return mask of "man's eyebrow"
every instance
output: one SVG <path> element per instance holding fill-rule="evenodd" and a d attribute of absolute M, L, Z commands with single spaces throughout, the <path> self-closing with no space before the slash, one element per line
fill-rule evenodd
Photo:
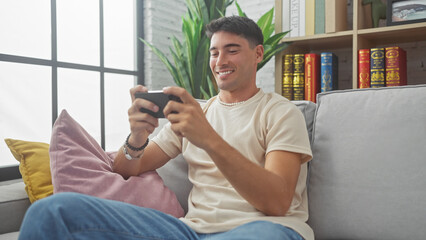
<path fill-rule="evenodd" d="M 241 47 L 241 45 L 236 43 L 231 43 L 226 45 L 225 44 L 224 48 L 235 47 Z M 218 48 L 214 47 L 212 47 L 208 50 L 213 51 L 211 50 L 215 50 Z"/>

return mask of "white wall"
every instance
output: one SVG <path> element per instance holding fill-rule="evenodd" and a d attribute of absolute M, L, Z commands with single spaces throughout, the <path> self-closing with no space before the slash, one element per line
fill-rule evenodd
<path fill-rule="evenodd" d="M 145 24 L 144 22 L 145 39 L 152 43 L 168 55 L 166 55 L 170 58 L 169 46 L 172 45 L 170 37 L 174 35 L 181 40 L 181 18 L 186 12 L 186 7 L 185 0 L 145 0 L 144 4 Z M 160 89 L 165 86 L 171 85 L 175 85 L 170 74 L 164 65 L 152 51 L 146 47 L 145 50 L 145 84 L 151 89 Z M 274 0 L 240 0 L 239 4 L 248 17 L 256 21 L 265 13 L 271 9 L 274 5 Z M 259 87 L 263 88 L 265 92 L 274 92 L 274 74 L 275 60 L 273 57 L 259 72 L 257 76 L 257 83 Z M 239 14 L 234 4 L 227 8 L 227 16 Z"/>
<path fill-rule="evenodd" d="M 169 50 L 169 46 L 172 46 L 171 38 L 174 34 L 179 39 L 181 39 L 181 18 L 186 12 L 185 0 L 146 0 L 144 3 L 144 30 L 145 40 L 146 40 L 164 52 L 171 61 L 172 61 L 171 55 Z M 151 51 L 149 47 L 145 46 L 144 56 L 145 68 L 145 85 L 154 90 L 160 90 L 166 86 L 175 85 L 170 74 L 164 65 L 155 54 Z"/>

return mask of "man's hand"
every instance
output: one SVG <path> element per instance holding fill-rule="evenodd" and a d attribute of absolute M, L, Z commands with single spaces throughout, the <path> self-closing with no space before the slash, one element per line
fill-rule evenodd
<path fill-rule="evenodd" d="M 148 137 L 155 129 L 159 124 L 158 119 L 154 117 L 147 113 L 143 113 L 139 110 L 142 108 L 146 108 L 156 113 L 159 109 L 158 106 L 151 102 L 144 99 L 139 98 L 135 98 L 135 92 L 147 92 L 148 90 L 147 88 L 141 85 L 139 85 L 129 90 L 132 100 L 132 104 L 128 111 L 131 134 L 129 141 L 133 146 L 142 146 L 145 142 Z"/>
<path fill-rule="evenodd" d="M 172 123 L 171 128 L 178 136 L 187 138 L 191 143 L 203 149 L 209 147 L 209 140 L 211 140 L 213 136 L 218 136 L 207 120 L 203 111 L 200 105 L 185 89 L 177 87 L 169 87 L 163 89 L 164 93 L 174 95 L 178 97 L 182 100 L 182 104 L 174 101 L 169 101 L 164 110 L 165 116 Z"/>
<path fill-rule="evenodd" d="M 158 111 L 159 107 L 147 100 L 139 98 L 135 98 L 135 92 L 147 92 L 148 90 L 146 87 L 139 85 L 130 90 L 132 104 L 128 111 L 131 134 L 129 140 L 130 145 L 137 147 L 142 146 L 146 141 L 148 137 L 159 125 L 158 119 L 147 113 L 141 113 L 140 108 L 146 108 L 154 112 Z M 114 161 L 113 170 L 120 174 L 125 178 L 138 175 L 145 172 L 157 169 L 166 163 L 170 159 L 155 143 L 150 143 L 145 149 L 141 158 L 137 160 L 128 161 L 125 157 L 121 148 L 120 149 Z M 130 149 L 127 149 L 131 156 L 137 156 L 141 154 L 141 151 L 136 152 Z"/>

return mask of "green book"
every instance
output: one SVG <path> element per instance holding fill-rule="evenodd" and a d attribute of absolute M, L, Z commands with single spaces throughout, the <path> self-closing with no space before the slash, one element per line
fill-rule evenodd
<path fill-rule="evenodd" d="M 314 28 L 315 34 L 321 34 L 325 33 L 325 0 L 316 0 L 315 3 L 315 30 Z"/>

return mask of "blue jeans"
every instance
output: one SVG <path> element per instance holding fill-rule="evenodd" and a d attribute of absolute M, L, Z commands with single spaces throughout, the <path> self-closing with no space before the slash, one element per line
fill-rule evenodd
<path fill-rule="evenodd" d="M 211 234 L 203 234 L 197 233 L 177 218 L 152 209 L 144 208 L 121 202 L 103 199 L 75 193 L 60 193 L 36 202 L 28 209 L 21 227 L 19 238 L 27 240 L 34 239 L 96 239 L 127 239 L 131 240 L 138 239 L 177 240 L 194 239 L 251 239 L 255 240 L 264 239 L 272 240 L 277 239 L 302 239 L 300 235 L 294 231 L 281 225 L 265 221 L 257 221 L 242 225 L 229 231 Z"/>

